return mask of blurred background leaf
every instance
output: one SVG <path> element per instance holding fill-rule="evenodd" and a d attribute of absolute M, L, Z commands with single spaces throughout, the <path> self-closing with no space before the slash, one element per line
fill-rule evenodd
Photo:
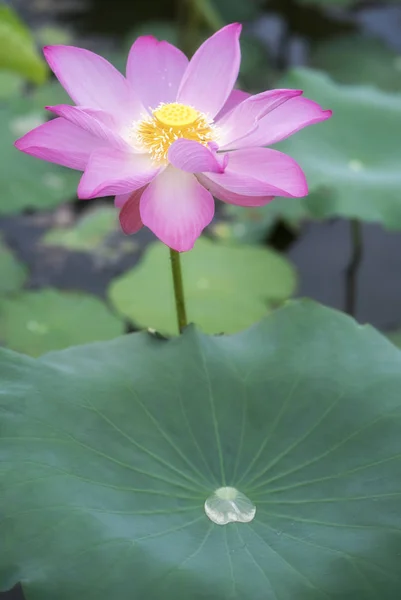
<path fill-rule="evenodd" d="M 15 292 L 22 288 L 27 277 L 27 270 L 25 266 L 17 260 L 12 252 L 4 243 L 0 237 L 0 299 L 3 294 Z"/>
<path fill-rule="evenodd" d="M 86 294 L 61 292 L 49 289 L 44 289 L 40 291 L 30 291 L 24 292 L 10 299 L 0 299 L 0 339 L 11 349 L 34 356 L 39 356 L 52 350 L 57 350 L 84 343 L 111 339 L 124 333 L 124 325 L 120 319 L 109 311 L 105 304 L 97 298 Z"/>
<path fill-rule="evenodd" d="M 54 228 L 49 230 L 42 239 L 43 244 L 49 246 L 63 247 L 73 251 L 92 251 L 98 248 L 105 240 L 109 235 L 118 230 L 119 225 L 117 212 L 113 206 L 94 209 L 82 216 L 73 227 L 63 228 Z"/>
<path fill-rule="evenodd" d="M 294 269 L 286 259 L 270 249 L 257 247 L 224 245 L 202 238 L 197 241 L 193 250 L 182 255 L 182 263 L 188 318 L 208 333 L 231 333 L 244 329 L 261 318 L 271 309 L 290 297 L 295 290 L 296 278 Z M 129 319 L 135 326 L 150 327 L 167 334 L 177 334 L 175 306 L 169 263 L 169 248 L 157 242 L 149 247 L 138 266 L 114 281 L 109 290 L 109 298 L 118 312 Z"/>
<path fill-rule="evenodd" d="M 314 45 L 311 56 L 311 65 L 318 69 L 324 70 L 338 82 L 348 84 L 371 84 L 388 91 L 401 91 L 401 55 L 388 47 L 382 40 L 369 37 L 359 34 L 353 34 L 329 39 Z"/>
<path fill-rule="evenodd" d="M 0 69 L 6 69 L 20 74 L 32 82 L 39 84 L 44 82 L 48 75 L 48 69 L 46 63 L 37 50 L 35 43 L 29 31 L 10 7 L 2 3 L 0 6 Z"/>
<path fill-rule="evenodd" d="M 390 229 L 401 229 L 401 174 L 399 154 L 400 148 L 401 94 L 391 94 L 367 86 L 346 86 L 337 84 L 325 74 L 308 69 L 295 69 L 280 81 L 279 86 L 303 89 L 305 96 L 312 98 L 326 108 L 330 107 L 333 111 L 333 117 L 327 121 L 306 129 L 276 145 L 278 149 L 293 156 L 305 170 L 311 192 L 317 192 L 304 199 L 306 207 L 315 218 L 336 216 L 351 217 L 380 223 Z"/>
<path fill-rule="evenodd" d="M 75 197 L 80 174 L 75 171 L 34 158 L 20 152 L 13 147 L 15 140 L 23 135 L 31 129 L 46 121 L 48 114 L 37 106 L 37 100 L 28 98 L 21 98 L 14 102 L 0 107 L 0 129 L 2 133 L 0 137 L 0 184 L 1 188 L 0 203 L 0 214 L 7 214 L 16 213 L 26 208 L 36 208 L 41 209 L 48 208 Z"/>

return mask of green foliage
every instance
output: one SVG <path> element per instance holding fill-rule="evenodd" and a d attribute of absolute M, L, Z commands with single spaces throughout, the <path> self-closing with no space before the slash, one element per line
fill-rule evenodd
<path fill-rule="evenodd" d="M 111 206 L 102 206 L 87 211 L 73 226 L 65 228 L 61 227 L 49 229 L 42 238 L 41 243 L 45 246 L 63 248 L 69 251 L 91 253 L 95 266 L 100 268 L 105 265 L 116 262 L 125 255 L 138 251 L 139 246 L 134 236 L 125 236 L 120 229 L 117 210 Z"/>
<path fill-rule="evenodd" d="M 19 74 L 31 81 L 39 84 L 44 82 L 48 75 L 48 70 L 45 62 L 39 54 L 37 50 L 33 39 L 29 31 L 19 19 L 15 12 L 9 7 L 4 4 L 0 4 L 0 69 L 6 69 Z"/>
<path fill-rule="evenodd" d="M 401 56 L 392 50 L 379 39 L 371 38 L 356 34 L 332 38 L 319 43 L 315 46 L 311 57 L 311 65 L 316 68 L 324 70 L 340 83 L 375 85 L 384 90 L 391 91 L 401 91 Z"/>
<path fill-rule="evenodd" d="M 333 6 L 331 7 L 335 7 L 348 8 L 361 3 L 361 0 L 296 0 L 301 4 L 312 5 L 316 5 L 323 8 Z M 386 4 L 396 4 L 400 3 L 400 0 L 386 0 Z"/>
<path fill-rule="evenodd" d="M 58 81 L 52 80 L 37 88 L 26 98 L 22 98 L 20 101 L 20 105 L 19 110 L 21 113 L 28 112 L 35 109 L 41 112 L 46 118 L 50 117 L 50 113 L 43 111 L 44 107 L 59 104 L 71 104 L 71 99 Z"/>
<path fill-rule="evenodd" d="M 277 198 L 272 202 L 262 207 L 250 207 L 250 208 L 227 204 L 224 207 L 228 222 L 213 225 L 213 231 L 221 240 L 235 240 L 244 244 L 262 243 L 266 238 L 276 224 L 278 220 L 282 220 L 290 229 L 296 230 L 302 220 L 310 216 L 305 204 L 302 200 L 295 198 Z"/>
<path fill-rule="evenodd" d="M 22 93 L 24 83 L 22 77 L 12 72 L 5 71 L 0 73 L 0 101 L 6 100 L 14 97 Z"/>
<path fill-rule="evenodd" d="M 0 297 L 4 294 L 15 292 L 23 286 L 27 276 L 27 269 L 15 258 L 13 254 L 2 241 L 0 237 Z"/>
<path fill-rule="evenodd" d="M 265 248 L 226 246 L 201 237 L 192 251 L 181 255 L 188 319 L 209 333 L 231 333 L 245 328 L 264 316 L 269 309 L 287 299 L 294 292 L 296 281 L 295 273 L 289 262 L 278 254 Z M 153 328 L 164 333 L 173 334 L 177 332 L 176 317 L 168 248 L 160 243 L 154 243 L 149 248 L 139 265 L 112 283 L 109 292 L 110 300 L 117 310 L 137 326 Z"/>
<path fill-rule="evenodd" d="M 393 344 L 399 348 L 401 348 L 401 331 L 399 330 L 398 330 L 388 334 L 388 338 Z"/>
<path fill-rule="evenodd" d="M 97 249 L 105 240 L 111 234 L 117 230 L 118 226 L 118 220 L 116 208 L 110 207 L 102 207 L 91 211 L 84 215 L 73 227 L 65 228 L 57 228 L 51 229 L 43 236 L 42 241 L 43 245 L 62 247 L 74 251 L 85 251 L 90 252 Z"/>
<path fill-rule="evenodd" d="M 248 90 L 257 92 L 272 87 L 272 83 L 276 76 L 268 51 L 265 45 L 254 36 L 245 34 L 241 34 L 241 56 L 240 79 L 241 87 Z"/>
<path fill-rule="evenodd" d="M 48 208 L 75 197 L 79 174 L 71 170 L 25 155 L 13 147 L 15 140 L 33 128 L 44 122 L 45 118 L 45 112 L 37 107 L 34 100 L 27 98 L 14 103 L 0 107 L 0 128 L 1 132 L 0 141 L 0 185 L 1 189 L 0 204 L 0 214 L 16 213 L 28 207 L 43 208 Z"/>
<path fill-rule="evenodd" d="M 242 0 L 193 0 L 192 5 L 194 9 L 197 9 L 200 21 L 202 21 L 212 29 L 216 30 L 231 22 L 237 21 L 241 22 L 252 19 L 256 19 L 259 15 L 261 6 L 265 0 L 248 0 L 245 2 Z"/>
<path fill-rule="evenodd" d="M 401 229 L 401 173 L 399 159 L 400 139 L 398 130 L 401 119 L 401 94 L 392 94 L 363 86 L 344 86 L 336 84 L 324 74 L 306 69 L 292 70 L 277 86 L 303 89 L 306 97 L 313 98 L 324 107 L 333 109 L 334 113 L 330 120 L 306 129 L 275 146 L 299 161 L 306 173 L 311 191 L 317 192 L 304 201 L 312 216 L 319 218 L 332 216 L 355 217 L 362 220 L 378 222 L 390 229 Z"/>
<path fill-rule="evenodd" d="M 350 7 L 358 3 L 361 0 L 296 0 L 301 4 L 312 5 L 316 5 L 323 8 L 327 6 L 345 7 Z"/>
<path fill-rule="evenodd" d="M 5 590 L 21 579 L 27 600 L 79 600 L 90 595 L 100 600 L 161 600 L 242 599 L 349 600 L 395 600 L 401 593 L 399 562 L 401 547 L 400 477 L 401 473 L 401 353 L 371 328 L 361 327 L 344 315 L 311 303 L 297 302 L 271 314 L 261 324 L 234 336 L 206 337 L 191 327 L 181 337 L 166 341 L 142 332 L 105 343 L 70 349 L 35 360 L 3 350 L 0 365 L 3 392 L 0 398 L 1 506 L 0 589 Z M 220 485 L 233 485 L 257 506 L 253 522 L 217 526 L 205 516 L 203 503 Z"/>
<path fill-rule="evenodd" d="M 103 302 L 93 296 L 84 294 L 61 292 L 49 289 L 38 291 L 25 292 L 9 299 L 0 299 L 0 338 L 5 345 L 12 349 L 34 356 L 38 356 L 47 352 L 93 341 L 112 339 L 124 332 L 123 323 L 107 309 Z"/>

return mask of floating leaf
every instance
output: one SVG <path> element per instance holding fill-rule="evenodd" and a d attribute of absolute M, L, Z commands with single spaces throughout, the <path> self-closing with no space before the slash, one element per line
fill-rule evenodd
<path fill-rule="evenodd" d="M 140 246 L 132 236 L 125 236 L 120 229 L 116 208 L 104 206 L 90 210 L 85 214 L 71 227 L 65 228 L 59 227 L 48 230 L 42 238 L 41 243 L 46 246 L 58 247 L 73 251 L 91 253 L 95 265 L 101 268 L 105 265 L 119 261 L 125 255 L 138 251 Z"/>
<path fill-rule="evenodd" d="M 358 218 L 362 220 L 378 222 L 391 229 L 401 229 L 401 173 L 399 155 L 400 144 L 399 127 L 401 120 L 401 94 L 390 94 L 370 87 L 338 85 L 321 73 L 306 69 L 296 69 L 280 82 L 279 87 L 303 88 L 305 95 L 334 110 L 332 118 L 326 122 L 307 128 L 277 145 L 279 149 L 293 156 L 305 170 L 311 191 L 318 191 L 304 201 L 308 210 L 316 217 L 341 216 Z"/>
<path fill-rule="evenodd" d="M 224 207 L 229 220 L 223 223 L 219 223 L 213 226 L 213 231 L 220 239 L 227 240 L 234 240 L 244 243 L 260 243 L 264 241 L 266 237 L 277 223 L 280 220 L 284 221 L 289 228 L 296 230 L 302 220 L 310 216 L 310 214 L 304 202 L 296 198 L 277 198 L 272 202 L 262 207 L 251 207 L 249 208 L 227 204 Z"/>
<path fill-rule="evenodd" d="M 26 268 L 16 259 L 11 251 L 3 243 L 0 237 L 0 295 L 17 291 L 23 286 L 27 276 Z"/>
<path fill-rule="evenodd" d="M 50 246 L 64 247 L 73 251 L 85 251 L 90 252 L 98 248 L 105 240 L 109 236 L 118 229 L 118 217 L 115 208 L 111 207 L 102 207 L 91 211 L 84 215 L 73 227 L 65 228 L 57 228 L 49 230 L 42 238 L 42 244 Z"/>
<path fill-rule="evenodd" d="M 246 332 L 232 336 L 206 337 L 191 327 L 180 337 L 167 341 L 139 332 L 110 342 L 75 348 L 36 360 L 6 351 L 1 352 L 0 441 L 1 462 L 0 589 L 5 590 L 21 580 L 27 600 L 71 600 L 85 597 L 125 600 L 202 600 L 275 600 L 393 600 L 400 598 L 401 510 L 401 353 L 371 327 L 361 327 L 345 315 L 308 302 L 297 302 L 277 311 Z M 220 500 L 233 498 L 232 487 L 236 489 L 233 501 L 243 522 L 216 525 L 205 513 L 205 501 L 212 517 L 234 518 L 225 504 L 209 506 L 214 491 Z"/>
<path fill-rule="evenodd" d="M 44 82 L 48 75 L 48 69 L 45 62 L 38 52 L 32 37 L 29 31 L 19 19 L 15 12 L 9 7 L 4 4 L 0 4 L 0 69 L 7 69 L 15 72 L 34 82 L 39 84 Z"/>
<path fill-rule="evenodd" d="M 22 77 L 12 72 L 5 71 L 0 73 L 0 99 L 1 101 L 9 99 L 14 97 L 22 93 L 24 82 Z"/>
<path fill-rule="evenodd" d="M 79 173 L 32 157 L 24 154 L 13 147 L 15 140 L 23 135 L 28 131 L 44 122 L 45 118 L 44 111 L 36 108 L 35 103 L 30 104 L 30 98 L 25 98 L 12 105 L 0 107 L 0 186 L 2 191 L 0 199 L 0 214 L 16 213 L 28 207 L 47 208 L 54 206 L 75 196 L 79 177 Z"/>
<path fill-rule="evenodd" d="M 45 116 L 42 118 L 48 118 L 51 113 L 43 111 L 44 107 L 59 104 L 70 104 L 71 100 L 64 88 L 57 82 L 59 81 L 52 80 L 37 88 L 26 98 L 25 97 L 22 101 L 20 112 L 27 112 L 29 102 L 29 109 L 31 110 L 36 109 L 41 112 Z"/>
<path fill-rule="evenodd" d="M 231 333 L 245 328 L 265 315 L 269 307 L 285 300 L 294 292 L 296 281 L 294 270 L 288 261 L 271 250 L 249 246 L 228 246 L 214 243 L 201 237 L 192 251 L 181 255 L 188 318 L 209 333 Z M 112 283 L 109 292 L 110 300 L 117 310 L 135 324 L 142 327 L 151 327 L 164 333 L 173 334 L 177 332 L 174 297 L 168 248 L 160 243 L 154 243 L 148 249 L 139 265 Z"/>
<path fill-rule="evenodd" d="M 107 340 L 122 334 L 124 330 L 123 323 L 107 309 L 103 302 L 93 296 L 75 293 L 60 292 L 50 289 L 40 291 L 24 292 L 13 298 L 0 300 L 0 339 L 10 348 L 34 356 L 38 356 L 47 352 L 93 341 Z"/>
<path fill-rule="evenodd" d="M 387 336 L 390 341 L 396 346 L 399 348 L 401 348 L 401 331 L 399 330 L 392 332 Z"/>
<path fill-rule="evenodd" d="M 338 82 L 348 84 L 360 84 L 375 85 L 380 88 L 391 92 L 401 90 L 401 56 L 387 46 L 379 39 L 372 38 L 357 34 L 353 34 L 322 41 L 313 48 L 311 63 L 313 67 L 326 71 Z"/>

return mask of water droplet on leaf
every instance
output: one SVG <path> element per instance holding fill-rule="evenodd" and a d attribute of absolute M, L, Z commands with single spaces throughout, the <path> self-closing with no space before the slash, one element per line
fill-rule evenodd
<path fill-rule="evenodd" d="M 240 522 L 247 523 L 253 520 L 256 512 L 256 507 L 247 496 L 236 489 L 235 487 L 220 487 L 210 496 L 207 499 L 204 505 L 206 514 L 213 523 L 220 525 L 225 525 L 232 522 Z"/>
<path fill-rule="evenodd" d="M 364 169 L 364 165 L 361 160 L 355 159 L 354 159 L 349 161 L 348 165 L 350 169 L 351 170 L 355 172 L 359 172 L 363 170 Z"/>

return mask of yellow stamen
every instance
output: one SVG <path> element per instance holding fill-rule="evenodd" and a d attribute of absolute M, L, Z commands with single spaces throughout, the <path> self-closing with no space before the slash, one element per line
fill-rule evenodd
<path fill-rule="evenodd" d="M 152 159 L 157 163 L 166 163 L 168 151 L 172 143 L 178 139 L 183 138 L 196 141 L 206 146 L 209 143 L 216 140 L 216 131 L 211 123 L 204 114 L 189 106 L 177 103 L 171 103 L 169 104 L 162 104 L 152 112 L 152 117 L 146 118 L 135 125 L 132 132 L 133 142 L 151 155 Z"/>

